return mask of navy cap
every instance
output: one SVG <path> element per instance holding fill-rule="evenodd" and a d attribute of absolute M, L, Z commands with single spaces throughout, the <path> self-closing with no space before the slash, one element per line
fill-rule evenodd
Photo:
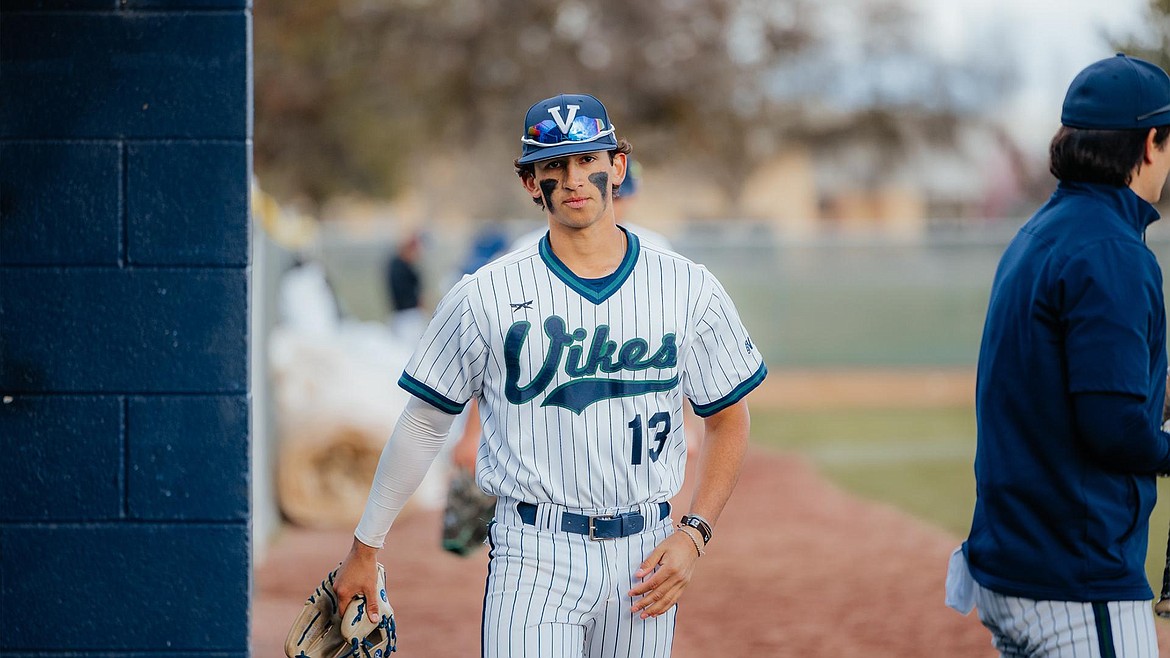
<path fill-rule="evenodd" d="M 537 102 L 526 113 L 522 137 L 522 154 L 517 164 L 524 164 L 583 152 L 616 150 L 618 146 L 614 128 L 602 103 L 592 96 L 585 94 L 564 94 Z"/>
<path fill-rule="evenodd" d="M 1061 119 L 1063 125 L 1074 128 L 1112 130 L 1141 129 L 1170 124 L 1170 76 L 1159 67 L 1149 62 L 1119 53 L 1116 56 L 1093 63 L 1080 72 L 1071 83 L 1064 101 Z"/>

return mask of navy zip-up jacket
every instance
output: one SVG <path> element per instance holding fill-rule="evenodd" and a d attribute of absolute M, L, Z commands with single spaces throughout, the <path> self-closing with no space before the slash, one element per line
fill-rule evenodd
<path fill-rule="evenodd" d="M 1167 371 L 1165 314 L 1160 266 L 1144 242 L 1144 230 L 1159 217 L 1157 211 L 1128 188 L 1062 182 L 1048 202 L 1023 226 L 1004 253 L 995 276 L 979 357 L 977 391 L 978 446 L 975 462 L 977 497 L 971 531 L 963 549 L 973 576 L 984 587 L 1003 594 L 1041 600 L 1092 601 L 1151 599 L 1152 595 L 1144 570 L 1149 514 L 1156 500 L 1155 473 L 1170 471 L 1170 437 L 1159 431 Z M 1089 402 L 1103 400 L 1131 406 L 1139 429 L 1121 433 L 1120 440 L 1105 442 L 1093 428 L 1109 428 L 1110 418 L 1094 420 Z"/>

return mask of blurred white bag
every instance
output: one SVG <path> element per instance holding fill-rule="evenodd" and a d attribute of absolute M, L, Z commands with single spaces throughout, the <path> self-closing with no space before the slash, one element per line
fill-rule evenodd
<path fill-rule="evenodd" d="M 381 451 L 410 395 L 397 386 L 397 381 L 411 353 L 382 323 L 340 321 L 335 331 L 322 331 L 320 325 L 280 326 L 271 333 L 269 345 L 270 371 L 280 439 L 278 457 L 278 491 L 281 510 L 296 524 L 314 527 L 352 527 L 360 517 Z"/>

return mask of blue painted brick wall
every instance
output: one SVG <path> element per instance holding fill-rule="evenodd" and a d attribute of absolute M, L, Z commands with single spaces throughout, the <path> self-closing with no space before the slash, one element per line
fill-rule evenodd
<path fill-rule="evenodd" d="M 126 524 L 113 525 L 0 526 L 0 594 L 5 600 L 6 625 L 3 640 L 6 649 L 145 651 L 245 650 L 247 643 L 247 525 L 205 525 Z"/>
<path fill-rule="evenodd" d="M 212 264 L 241 266 L 248 262 L 248 242 L 231 238 L 247 232 L 248 219 L 249 151 L 242 142 L 209 143 L 205 142 L 165 143 L 150 142 L 130 144 L 127 153 L 127 196 L 128 262 L 138 265 Z"/>
<path fill-rule="evenodd" d="M 0 0 L 0 10 L 33 10 L 42 9 L 53 10 L 90 9 L 95 10 L 104 9 L 108 10 L 117 8 L 119 0 Z"/>
<path fill-rule="evenodd" d="M 168 658 L 246 658 L 247 653 L 200 652 L 178 652 L 168 651 L 164 654 L 152 652 L 145 653 L 120 651 L 116 652 L 97 651 L 63 652 L 31 652 L 18 651 L 3 653 L 4 658 L 160 658 L 164 656 Z"/>
<path fill-rule="evenodd" d="M 248 407 L 246 398 L 239 396 L 215 397 L 138 397 L 130 399 L 127 417 L 127 434 L 129 453 L 128 490 L 128 513 L 130 517 L 144 519 L 233 520 L 246 521 L 248 512 Z"/>
<path fill-rule="evenodd" d="M 168 651 L 164 653 L 151 652 L 147 653 L 116 651 L 55 651 L 50 655 L 39 651 L 35 652 L 16 651 L 3 654 L 5 658 L 158 658 L 162 656 L 169 658 L 245 658 L 248 653 L 225 653 L 218 651 L 206 652 Z"/>
<path fill-rule="evenodd" d="M 191 393 L 247 391 L 247 277 L 245 268 L 44 269 L 40 268 L 12 268 L 2 272 L 4 285 L 0 286 L 0 390 L 12 392 L 123 392 Z"/>
<path fill-rule="evenodd" d="M 124 506 L 121 470 L 123 451 L 121 435 L 123 420 L 121 400 L 110 397 L 53 397 L 8 395 L 0 406 L 0 483 L 0 521 L 114 520 L 120 518 Z"/>
<path fill-rule="evenodd" d="M 249 132 L 248 51 L 224 45 L 245 43 L 249 37 L 247 12 L 173 12 L 104 12 L 98 13 L 10 12 L 0 24 L 0 99 L 0 137 L 41 138 L 245 138 Z"/>
<path fill-rule="evenodd" d="M 248 188 L 251 168 L 250 3 L 245 0 L 0 0 L 0 338 L 0 655 L 16 658 L 94 656 L 110 658 L 244 658 L 249 655 L 249 253 Z"/>
<path fill-rule="evenodd" d="M 117 266 L 121 257 L 121 187 L 122 157 L 120 144 L 111 143 L 0 142 L 0 163 L 3 167 L 3 186 L 0 201 L 0 265 L 20 264 L 95 265 Z"/>

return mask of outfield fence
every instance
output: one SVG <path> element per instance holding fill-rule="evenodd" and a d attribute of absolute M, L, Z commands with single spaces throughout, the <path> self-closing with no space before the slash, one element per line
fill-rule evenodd
<path fill-rule="evenodd" d="M 867 235 L 828 235 L 814 239 L 793 240 L 780 237 L 767 224 L 738 221 L 691 223 L 668 235 L 675 249 L 709 268 L 724 283 L 771 368 L 965 367 L 975 365 L 991 282 L 999 256 L 1023 219 L 932 232 L 914 239 Z M 361 319 L 382 319 L 387 315 L 382 266 L 394 247 L 394 231 L 356 233 L 341 223 L 326 223 L 323 231 L 322 256 L 346 312 Z M 427 234 L 425 271 L 428 296 L 433 304 L 457 278 L 459 266 L 470 245 L 470 232 L 436 230 Z M 1163 263 L 1170 263 L 1170 227 L 1154 226 L 1147 241 Z M 501 224 L 515 235 L 533 223 Z"/>

